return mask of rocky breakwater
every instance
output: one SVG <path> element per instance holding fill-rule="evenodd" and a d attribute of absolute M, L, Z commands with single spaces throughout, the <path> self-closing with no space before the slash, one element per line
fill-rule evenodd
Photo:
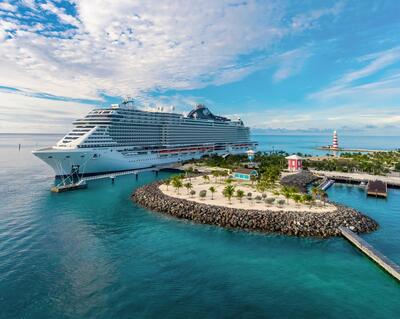
<path fill-rule="evenodd" d="M 370 232 L 376 229 L 378 226 L 376 222 L 370 218 L 353 209 L 338 204 L 334 204 L 337 208 L 336 210 L 328 213 L 294 212 L 285 210 L 279 211 L 240 209 L 235 209 L 234 207 L 216 206 L 173 197 L 165 195 L 158 187 L 163 182 L 156 182 L 139 188 L 133 193 L 132 198 L 138 204 L 153 211 L 167 214 L 178 218 L 190 220 L 198 223 L 215 225 L 230 228 L 236 228 L 264 232 L 270 232 L 296 236 L 304 236 L 323 237 L 340 236 L 339 226 L 346 226 L 358 233 Z"/>
<path fill-rule="evenodd" d="M 300 173 L 292 174 L 284 176 L 281 180 L 281 184 L 284 186 L 294 187 L 298 189 L 301 192 L 306 193 L 307 191 L 307 187 L 309 184 L 321 179 L 320 177 L 316 176 L 310 172 L 308 171 L 301 171 Z"/>

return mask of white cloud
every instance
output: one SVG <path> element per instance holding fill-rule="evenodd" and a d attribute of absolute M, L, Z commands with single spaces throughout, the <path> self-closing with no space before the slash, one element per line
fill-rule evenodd
<path fill-rule="evenodd" d="M 375 73 L 396 62 L 400 60 L 400 46 L 395 48 L 391 49 L 363 57 L 359 60 L 363 61 L 370 60 L 371 62 L 367 65 L 359 70 L 353 71 L 347 74 L 340 79 L 338 83 L 349 83 L 354 81 L 368 76 Z"/>
<path fill-rule="evenodd" d="M 0 4 L 0 10 L 9 11 L 15 12 L 17 10 L 16 6 L 13 5 L 7 2 L 3 2 L 1 3 Z"/>
<path fill-rule="evenodd" d="M 356 70 L 352 70 L 346 73 L 328 87 L 320 91 L 314 93 L 309 96 L 311 99 L 327 101 L 340 99 L 348 101 L 376 103 L 383 102 L 395 98 L 400 98 L 400 69 L 395 69 L 390 73 L 385 73 L 378 76 L 379 72 L 383 72 L 388 67 L 400 61 L 400 46 L 387 50 L 362 57 L 358 59 L 361 63 L 368 63 Z M 370 76 L 375 76 L 375 79 L 369 79 Z M 364 80 L 359 84 L 358 80 Z"/>
<path fill-rule="evenodd" d="M 230 0 L 216 1 L 195 0 L 190 2 L 159 0 L 142 1 L 124 0 L 70 0 L 75 10 L 67 10 L 61 7 L 59 1 L 36 2 L 32 0 L 22 0 L 17 3 L 29 10 L 23 15 L 33 17 L 37 23 L 29 26 L 18 12 L 0 19 L 0 85 L 38 93 L 44 93 L 66 98 L 102 100 L 102 94 L 117 96 L 131 95 L 138 96 L 144 101 L 152 102 L 145 94 L 151 90 L 186 89 L 200 88 L 212 84 L 218 85 L 239 80 L 262 67 L 278 64 L 278 68 L 273 77 L 275 81 L 280 81 L 299 72 L 309 52 L 303 49 L 291 50 L 285 53 L 278 52 L 276 44 L 285 37 L 314 25 L 297 17 L 297 21 L 301 21 L 301 28 L 287 25 L 287 10 L 281 1 L 262 1 L 250 0 L 242 3 Z M 337 13 L 341 9 L 337 6 L 310 13 L 311 20 L 315 22 L 321 17 Z M 3 107 L 24 109 L 13 95 Z M 168 106 L 171 99 L 166 98 L 160 104 Z M 27 117 L 34 108 L 25 109 L 24 113 Z M 180 96 L 171 102 L 183 102 Z M 24 97 L 34 99 L 33 104 L 38 105 L 36 98 Z M 50 113 L 51 109 L 43 108 Z"/>
<path fill-rule="evenodd" d="M 305 29 L 313 28 L 317 27 L 320 18 L 326 16 L 336 16 L 343 10 L 345 2 L 339 1 L 332 7 L 328 7 L 309 11 L 309 12 L 299 14 L 295 16 L 292 20 L 292 27 L 294 31 L 301 31 Z"/>
<path fill-rule="evenodd" d="M 309 107 L 295 111 L 295 106 L 280 107 L 278 113 L 275 109 L 257 112 L 247 112 L 239 115 L 246 123 L 253 127 L 262 128 L 298 130 L 307 130 L 311 128 L 322 131 L 329 129 L 347 127 L 347 130 L 361 131 L 363 130 L 371 132 L 371 128 L 365 129 L 372 124 L 380 133 L 385 132 L 385 128 L 391 127 L 391 134 L 400 134 L 400 117 L 397 105 L 387 106 L 383 109 L 367 105 L 355 106 L 351 104 L 326 108 L 313 108 Z"/>
<path fill-rule="evenodd" d="M 99 91 L 111 95 L 137 94 L 154 88 L 165 89 L 185 89 L 201 87 L 209 83 L 217 82 L 220 76 L 237 79 L 238 77 L 229 76 L 227 66 L 238 63 L 237 56 L 257 50 L 264 50 L 284 35 L 284 28 L 280 27 L 281 9 L 274 2 L 262 3 L 250 1 L 246 4 L 233 6 L 231 1 L 206 2 L 202 1 L 192 1 L 189 6 L 186 2 L 154 1 L 141 2 L 126 0 L 120 1 L 76 0 L 77 17 L 72 17 L 54 3 L 48 2 L 41 4 L 41 9 L 56 15 L 62 24 L 71 25 L 66 31 L 55 30 L 51 24 L 40 34 L 21 24 L 13 27 L 2 26 L 3 32 L 13 31 L 13 37 L 3 42 L 0 48 L 0 66 L 5 72 L 0 73 L 0 84 L 12 87 L 24 88 L 56 95 L 77 98 L 99 98 Z M 237 72 L 236 67 L 232 72 Z"/>
<path fill-rule="evenodd" d="M 64 133 L 67 128 L 71 126 L 72 121 L 85 115 L 93 106 L 81 103 L 65 101 L 53 100 L 14 93 L 10 92 L 0 91 L 0 132 L 5 133 L 19 132 L 20 133 Z"/>
<path fill-rule="evenodd" d="M 78 27 L 79 25 L 79 21 L 75 18 L 73 16 L 66 14 L 64 9 L 56 6 L 52 3 L 50 2 L 46 2 L 41 4 L 40 5 L 41 9 L 48 11 L 52 13 L 57 16 L 57 17 L 61 23 L 72 25 Z"/>
<path fill-rule="evenodd" d="M 277 61 L 278 59 L 278 68 L 273 76 L 273 81 L 278 82 L 288 78 L 300 72 L 306 60 L 311 54 L 308 48 L 300 48 L 302 49 L 297 49 L 286 52 L 278 56 Z"/>
<path fill-rule="evenodd" d="M 36 5 L 35 0 L 21 0 L 21 4 L 24 6 L 29 8 L 34 9 L 36 8 Z"/>

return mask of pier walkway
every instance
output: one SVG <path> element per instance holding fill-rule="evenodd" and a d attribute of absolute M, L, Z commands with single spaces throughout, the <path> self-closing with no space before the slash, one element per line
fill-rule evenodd
<path fill-rule="evenodd" d="M 84 177 L 80 180 L 87 181 L 96 180 L 106 178 L 110 178 L 112 179 L 118 176 L 128 175 L 133 174 L 137 176 L 137 174 L 145 172 L 152 171 L 157 172 L 164 169 L 177 169 L 178 165 L 176 163 L 172 164 L 159 166 L 154 166 L 146 168 L 141 169 L 137 169 L 119 172 L 109 173 L 91 176 Z"/>
<path fill-rule="evenodd" d="M 332 186 L 335 182 L 334 180 L 330 179 L 324 178 L 324 181 L 317 187 L 323 190 L 324 191 L 325 191 Z"/>
<path fill-rule="evenodd" d="M 110 173 L 96 175 L 83 177 L 76 181 L 68 183 L 63 182 L 58 185 L 52 187 L 50 191 L 57 193 L 75 190 L 82 189 L 87 187 L 87 182 L 89 181 L 102 179 L 107 178 L 111 179 L 113 185 L 117 176 L 129 175 L 131 174 L 135 175 L 136 180 L 138 180 L 138 174 L 141 173 L 151 171 L 155 172 L 158 175 L 159 170 L 172 169 L 180 170 L 181 163 L 177 162 L 179 163 L 174 163 L 166 165 L 154 166 L 146 168 L 140 169 L 136 169 L 118 172 L 114 172 Z"/>
<path fill-rule="evenodd" d="M 369 181 L 373 181 L 378 180 L 387 184 L 388 187 L 400 188 L 400 177 L 390 176 L 386 176 L 374 175 L 362 173 L 351 173 L 331 171 L 321 171 L 310 169 L 310 171 L 316 175 L 337 181 L 337 182 L 358 183 L 363 182 L 367 184 Z"/>
<path fill-rule="evenodd" d="M 367 256 L 377 263 L 381 267 L 396 279 L 400 282 L 400 266 L 395 263 L 378 251 L 355 233 L 348 228 L 340 226 L 339 229 L 344 237 L 348 240 L 361 251 Z"/>

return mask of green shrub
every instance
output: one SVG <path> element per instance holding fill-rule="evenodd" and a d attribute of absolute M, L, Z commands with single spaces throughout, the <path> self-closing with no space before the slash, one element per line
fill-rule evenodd
<path fill-rule="evenodd" d="M 275 198 L 271 197 L 270 198 L 266 198 L 265 201 L 267 204 L 271 205 L 275 202 Z"/>
<path fill-rule="evenodd" d="M 263 192 L 262 197 L 264 200 L 267 198 L 267 194 L 265 193 L 264 194 Z"/>

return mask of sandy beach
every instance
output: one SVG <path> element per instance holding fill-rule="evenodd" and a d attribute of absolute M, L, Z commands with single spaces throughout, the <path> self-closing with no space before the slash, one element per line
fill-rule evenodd
<path fill-rule="evenodd" d="M 321 201 L 317 200 L 313 206 L 297 203 L 292 199 L 287 200 L 283 195 L 275 195 L 269 191 L 264 192 L 267 196 L 267 198 L 275 198 L 275 202 L 272 204 L 267 204 L 262 200 L 256 200 L 256 196 L 262 196 L 262 193 L 258 192 L 251 184 L 251 182 L 239 181 L 232 182 L 232 184 L 235 188 L 235 192 L 239 189 L 244 191 L 245 195 L 241 201 L 236 197 L 232 197 L 231 202 L 221 193 L 227 184 L 221 180 L 216 182 L 214 177 L 209 176 L 210 180 L 206 181 L 202 176 L 198 177 L 193 177 L 189 180 L 188 178 L 183 180 L 183 184 L 190 182 L 193 186 L 191 190 L 193 190 L 197 193 L 192 197 L 185 187 L 180 188 L 178 193 L 175 188 L 171 185 L 168 186 L 164 184 L 160 185 L 160 190 L 165 194 L 169 196 L 205 204 L 241 209 L 254 210 L 285 211 L 311 212 L 316 213 L 334 212 L 337 208 L 333 205 L 328 203 L 324 205 Z M 207 197 L 203 199 L 199 197 L 200 190 L 207 190 Z M 212 185 L 217 191 L 212 195 L 209 189 Z M 277 201 L 282 199 L 286 202 L 281 206 L 277 205 Z M 246 197 L 249 192 L 252 193 L 251 200 Z"/>

